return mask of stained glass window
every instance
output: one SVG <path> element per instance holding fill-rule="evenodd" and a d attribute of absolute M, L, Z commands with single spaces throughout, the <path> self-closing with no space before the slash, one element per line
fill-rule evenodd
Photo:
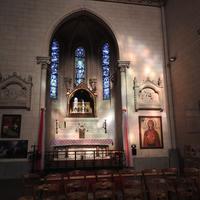
<path fill-rule="evenodd" d="M 75 51 L 75 83 L 76 85 L 80 84 L 80 83 L 85 81 L 86 72 L 85 68 L 86 70 L 86 64 L 85 53 L 85 49 L 82 47 L 78 47 Z"/>
<path fill-rule="evenodd" d="M 109 100 L 110 98 L 110 51 L 109 44 L 107 43 L 105 43 L 102 48 L 102 67 L 103 89 L 103 99 L 105 100 Z"/>
<path fill-rule="evenodd" d="M 53 39 L 51 46 L 51 66 L 50 83 L 50 98 L 55 99 L 57 98 L 58 92 L 58 73 L 59 57 L 59 46 L 58 41 L 54 40 Z"/>

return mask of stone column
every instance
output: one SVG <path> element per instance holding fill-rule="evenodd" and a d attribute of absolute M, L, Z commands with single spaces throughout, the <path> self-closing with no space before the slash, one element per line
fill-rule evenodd
<path fill-rule="evenodd" d="M 40 89 L 40 120 L 39 125 L 38 142 L 38 150 L 41 152 L 39 152 L 41 155 L 41 159 L 39 165 L 40 170 L 43 170 L 44 168 L 44 160 L 45 142 L 45 127 L 46 103 L 46 95 L 47 71 L 48 67 L 50 63 L 50 58 L 48 57 L 36 57 L 37 63 L 38 64 L 41 66 L 41 72 Z"/>
<path fill-rule="evenodd" d="M 126 72 L 129 67 L 130 63 L 130 61 L 118 61 L 118 67 L 120 71 L 121 77 L 121 94 L 122 112 L 122 128 L 123 144 L 123 148 L 125 153 L 126 161 L 126 166 L 130 166 L 130 147 L 128 137 L 128 118 L 127 101 L 127 79 Z"/>

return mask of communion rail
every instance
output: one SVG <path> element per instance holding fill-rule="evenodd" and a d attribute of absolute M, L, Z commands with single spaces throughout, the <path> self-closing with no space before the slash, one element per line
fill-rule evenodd
<path fill-rule="evenodd" d="M 78 150 L 74 151 L 68 150 L 55 150 L 53 151 L 46 151 L 45 154 L 45 170 L 56 170 L 77 169 L 89 169 L 110 168 L 122 168 L 124 165 L 124 160 L 125 156 L 123 151 L 107 150 Z"/>

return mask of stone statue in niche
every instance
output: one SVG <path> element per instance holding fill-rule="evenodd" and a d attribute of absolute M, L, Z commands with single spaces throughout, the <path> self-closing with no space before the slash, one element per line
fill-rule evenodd
<path fill-rule="evenodd" d="M 74 98 L 73 107 L 73 113 L 77 113 L 78 111 L 78 98 L 76 97 Z"/>
<path fill-rule="evenodd" d="M 97 96 L 96 92 L 93 92 L 90 86 L 90 88 L 89 89 L 86 83 L 81 83 L 73 89 L 70 93 L 65 96 L 67 96 L 68 116 L 71 117 L 92 117 L 96 116 L 96 96 Z"/>
<path fill-rule="evenodd" d="M 97 81 L 95 77 L 94 79 L 89 79 L 89 81 L 90 87 L 93 92 L 96 92 L 97 89 L 96 86 Z"/>
<path fill-rule="evenodd" d="M 82 113 L 86 112 L 85 111 L 85 103 L 83 99 L 82 101 Z"/>
<path fill-rule="evenodd" d="M 92 109 L 90 105 L 90 102 L 86 102 L 82 99 L 80 103 L 77 97 L 75 97 L 73 103 L 72 113 L 92 113 Z"/>

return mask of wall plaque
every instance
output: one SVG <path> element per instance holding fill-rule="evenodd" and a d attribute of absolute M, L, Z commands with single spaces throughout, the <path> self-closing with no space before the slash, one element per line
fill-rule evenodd
<path fill-rule="evenodd" d="M 152 81 L 148 78 L 140 84 L 137 83 L 136 78 L 134 80 L 134 88 L 133 86 L 134 92 L 135 109 L 136 111 L 141 110 L 158 110 L 163 111 L 163 91 L 162 93 L 163 88 L 161 85 L 161 81 L 159 78 L 157 82 Z"/>
<path fill-rule="evenodd" d="M 22 78 L 19 76 L 14 72 L 13 74 L 3 78 L 1 74 L 0 75 L 0 108 L 13 109 L 25 109 L 30 110 L 31 106 L 31 95 L 32 83 L 32 79 L 30 75 L 27 80 Z"/>

